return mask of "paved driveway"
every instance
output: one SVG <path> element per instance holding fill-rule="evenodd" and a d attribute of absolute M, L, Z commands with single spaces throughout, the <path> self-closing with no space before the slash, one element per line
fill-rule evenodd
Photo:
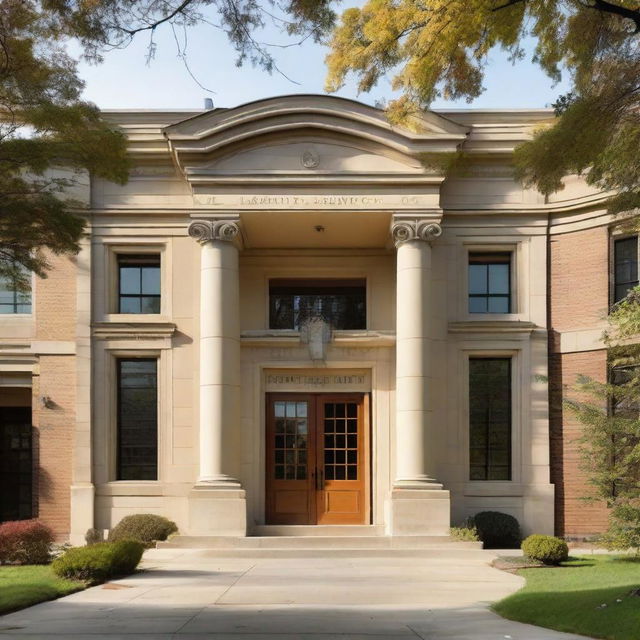
<path fill-rule="evenodd" d="M 52 639 L 71 638 L 145 640 L 259 640 L 294 639 L 317 640 L 435 639 L 456 640 L 575 640 L 579 637 L 506 621 L 490 612 L 486 605 L 517 590 L 523 584 L 521 578 L 488 567 L 490 552 L 477 552 L 464 561 L 448 558 L 314 558 L 310 559 L 238 558 L 217 559 L 211 551 L 163 549 L 145 553 L 145 572 L 0 618 L 0 640 L 33 638 Z"/>

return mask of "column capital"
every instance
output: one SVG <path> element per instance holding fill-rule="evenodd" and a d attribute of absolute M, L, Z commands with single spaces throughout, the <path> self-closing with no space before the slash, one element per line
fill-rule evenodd
<path fill-rule="evenodd" d="M 203 244 L 214 241 L 221 241 L 234 242 L 240 233 L 240 228 L 239 219 L 232 219 L 224 218 L 220 219 L 194 220 L 189 226 L 188 231 L 189 236 L 195 239 L 198 243 Z"/>
<path fill-rule="evenodd" d="M 408 219 L 394 219 L 391 226 L 391 234 L 396 248 L 409 241 L 419 241 L 430 242 L 442 235 L 442 227 L 436 222 L 419 219 Z"/>

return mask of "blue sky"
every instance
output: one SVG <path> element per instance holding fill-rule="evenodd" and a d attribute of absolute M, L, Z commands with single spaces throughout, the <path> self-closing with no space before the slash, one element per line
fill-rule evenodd
<path fill-rule="evenodd" d="M 205 97 L 211 97 L 216 107 L 230 107 L 254 100 L 281 94 L 323 92 L 325 47 L 310 42 L 284 49 L 274 49 L 279 67 L 291 80 L 277 73 L 269 74 L 248 64 L 240 68 L 235 66 L 235 53 L 222 32 L 208 25 L 202 25 L 188 30 L 186 59 L 195 81 L 190 75 L 180 57 L 174 36 L 169 26 L 158 29 L 155 39 L 157 46 L 155 58 L 147 65 L 148 37 L 141 35 L 126 48 L 105 53 L 105 63 L 95 66 L 80 62 L 80 74 L 86 82 L 85 98 L 94 102 L 101 108 L 173 108 L 198 109 L 203 107 Z M 492 53 L 485 80 L 486 91 L 472 103 L 436 101 L 433 108 L 533 108 L 549 106 L 559 94 L 569 91 L 566 77 L 557 87 L 530 60 L 531 56 L 513 66 L 502 51 L 497 50 Z M 355 83 L 351 82 L 336 94 L 372 104 L 379 100 L 393 98 L 389 79 L 385 79 L 369 93 L 358 96 Z M 271 27 L 262 35 L 265 41 L 283 43 L 292 41 Z M 79 53 L 72 45 L 71 54 Z M 212 90 L 208 93 L 198 83 Z M 183 33 L 179 31 L 175 34 L 182 38 Z"/>

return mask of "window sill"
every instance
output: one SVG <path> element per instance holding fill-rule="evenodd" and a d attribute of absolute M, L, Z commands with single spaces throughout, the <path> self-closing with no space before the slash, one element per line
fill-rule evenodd
<path fill-rule="evenodd" d="M 168 338 L 172 337 L 176 330 L 176 325 L 159 316 L 140 316 L 129 319 L 132 316 L 118 316 L 118 321 L 94 322 L 92 325 L 92 332 L 94 337 L 99 339 L 122 338 Z"/>
<path fill-rule="evenodd" d="M 448 333 L 531 333 L 536 330 L 542 328 L 534 323 L 513 318 L 507 319 L 493 316 L 489 318 L 485 316 L 477 319 L 454 322 L 448 322 Z"/>
<path fill-rule="evenodd" d="M 385 346 L 389 347 L 395 345 L 395 331 L 344 330 L 335 330 L 330 344 L 340 347 L 360 347 Z M 242 332 L 241 337 L 241 345 L 246 346 L 285 346 L 296 347 L 301 345 L 300 332 L 292 330 L 251 330 Z"/>

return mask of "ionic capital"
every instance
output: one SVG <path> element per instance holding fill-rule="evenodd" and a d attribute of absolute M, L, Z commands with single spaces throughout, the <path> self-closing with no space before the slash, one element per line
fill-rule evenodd
<path fill-rule="evenodd" d="M 410 220 L 405 220 L 393 221 L 391 228 L 391 232 L 394 244 L 398 247 L 407 242 L 416 240 L 430 242 L 442 235 L 442 228 L 438 223 L 416 219 Z"/>
<path fill-rule="evenodd" d="M 189 236 L 193 238 L 202 245 L 212 241 L 224 241 L 233 242 L 238 237 L 240 230 L 238 221 L 226 219 L 213 219 L 211 220 L 196 220 L 189 225 L 188 232 Z"/>

